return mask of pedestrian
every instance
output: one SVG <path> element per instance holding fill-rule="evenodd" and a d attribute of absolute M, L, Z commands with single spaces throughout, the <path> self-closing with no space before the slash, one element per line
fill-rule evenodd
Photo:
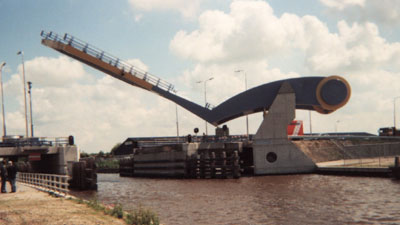
<path fill-rule="evenodd" d="M 7 192 L 6 189 L 7 173 L 6 164 L 6 160 L 3 160 L 0 164 L 0 169 L 1 185 L 1 191 L 2 193 L 6 193 Z"/>
<path fill-rule="evenodd" d="M 11 161 L 8 162 L 7 171 L 7 177 L 9 181 L 11 186 L 12 192 L 16 192 L 16 179 L 17 169 L 13 162 Z"/>

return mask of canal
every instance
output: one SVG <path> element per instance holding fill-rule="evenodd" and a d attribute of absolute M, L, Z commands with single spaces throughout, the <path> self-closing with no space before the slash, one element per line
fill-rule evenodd
<path fill-rule="evenodd" d="M 203 179 L 157 179 L 121 177 L 117 174 L 98 174 L 98 192 L 82 192 L 78 194 L 85 199 L 96 199 L 100 202 L 107 204 L 122 204 L 125 210 L 135 209 L 139 205 L 150 208 L 158 214 L 163 224 L 185 225 L 192 224 L 279 224 L 400 224 L 400 181 L 384 178 L 348 177 L 340 176 L 302 175 L 244 177 L 237 179 Z"/>

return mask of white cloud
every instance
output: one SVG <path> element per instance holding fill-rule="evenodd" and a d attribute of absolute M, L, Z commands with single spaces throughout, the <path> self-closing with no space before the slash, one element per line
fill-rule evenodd
<path fill-rule="evenodd" d="M 330 9 L 331 13 L 338 13 L 345 16 L 348 20 L 363 22 L 370 21 L 378 23 L 386 27 L 395 26 L 400 25 L 400 1 L 396 0 L 379 0 L 381 1 L 372 0 L 320 0 L 321 3 Z"/>
<path fill-rule="evenodd" d="M 207 84 L 207 99 L 210 104 L 217 105 L 232 96 L 244 90 L 244 74 L 233 72 L 239 69 L 246 71 L 249 88 L 280 79 L 311 75 L 327 75 L 336 74 L 343 75 L 350 83 L 353 93 L 349 103 L 343 108 L 329 115 L 323 115 L 313 112 L 313 132 L 329 132 L 334 130 L 335 121 L 340 120 L 338 131 L 366 131 L 375 133 L 379 127 L 392 125 L 393 96 L 400 96 L 400 89 L 397 85 L 400 81 L 400 42 L 387 42 L 380 33 L 380 25 L 372 22 L 361 22 L 353 23 L 343 20 L 337 22 L 337 32 L 332 32 L 324 22 L 312 15 L 300 16 L 290 13 L 284 13 L 280 16 L 275 15 L 274 10 L 265 1 L 233 1 L 229 12 L 214 10 L 204 11 L 199 18 L 199 27 L 192 31 L 180 30 L 170 42 L 171 51 L 182 58 L 192 60 L 195 65 L 175 78 L 179 95 L 186 96 L 200 105 L 204 104 L 204 86 L 195 82 L 211 77 L 215 78 Z M 78 145 L 87 152 L 107 151 L 116 143 L 128 137 L 153 136 L 172 136 L 176 134 L 175 121 L 175 104 L 151 93 L 124 83 L 107 75 L 100 76 L 88 73 L 81 63 L 62 56 L 56 58 L 38 57 L 26 62 L 27 78 L 34 82 L 33 97 L 35 127 L 37 136 L 62 136 L 75 135 Z M 24 134 L 23 105 L 20 75 L 14 74 L 5 84 L 6 93 L 13 98 L 17 109 L 8 109 L 7 116 L 9 133 Z M 204 121 L 179 107 L 180 135 L 192 133 L 194 127 L 200 127 L 200 133 L 204 132 Z M 147 5 L 139 5 L 140 1 L 130 1 L 137 3 L 137 11 L 173 9 L 179 11 L 179 7 L 171 7 L 178 3 L 149 1 Z M 245 133 L 243 117 L 228 123 L 232 134 Z M 250 115 L 250 132 L 255 133 L 261 121 L 261 114 Z M 127 61 L 145 71 L 150 70 L 143 62 L 137 59 Z M 297 111 L 297 118 L 308 122 L 307 112 Z M 209 134 L 214 129 L 209 125 Z M 342 4 L 356 4 L 349 1 Z M 365 1 L 365 8 L 371 2 Z"/>
<path fill-rule="evenodd" d="M 359 6 L 363 7 L 365 4 L 365 0 L 320 0 L 321 2 L 322 3 L 328 7 L 333 8 L 338 10 L 342 10 L 345 8 L 352 6 Z"/>
<path fill-rule="evenodd" d="M 122 142 L 126 137 L 151 136 L 172 136 L 176 134 L 175 119 L 175 105 L 163 99 L 156 95 L 130 85 L 106 75 L 96 79 L 87 79 L 95 76 L 87 73 L 83 68 L 81 63 L 64 57 L 52 58 L 39 57 L 26 61 L 27 71 L 36 84 L 32 90 L 33 102 L 33 114 L 35 135 L 41 137 L 65 137 L 71 134 L 75 136 L 76 142 L 81 149 L 87 152 L 109 151 L 117 142 Z M 22 92 L 20 75 L 15 74 L 5 84 L 7 129 L 9 134 L 25 135 L 25 124 Z M 181 122 L 187 125 L 181 127 L 181 134 L 189 133 L 199 120 L 192 115 L 180 109 L 179 113 Z M 145 70 L 149 69 L 144 63 L 137 59 L 133 59 L 128 62 Z M 18 103 L 15 110 L 8 107 L 11 103 Z"/>
<path fill-rule="evenodd" d="M 184 18 L 188 18 L 189 19 L 194 18 L 197 14 L 199 10 L 200 4 L 202 0 L 189 0 L 191 1 L 183 0 L 129 0 L 129 3 L 133 10 L 148 12 L 151 11 L 178 11 Z"/>
<path fill-rule="evenodd" d="M 396 86 L 400 81 L 399 71 L 400 59 L 400 42 L 389 42 L 379 33 L 379 25 L 371 22 L 356 23 L 349 23 L 343 20 L 337 23 L 338 32 L 332 32 L 324 22 L 314 16 L 307 15 L 300 17 L 294 14 L 284 13 L 279 17 L 275 15 L 273 10 L 265 1 L 242 1 L 238 0 L 232 2 L 229 12 L 211 10 L 203 12 L 199 18 L 199 27 L 191 32 L 183 30 L 178 32 L 170 43 L 170 50 L 183 59 L 190 59 L 198 63 L 192 71 L 186 71 L 183 77 L 187 85 L 193 85 L 196 80 L 205 79 L 212 73 L 216 78 L 207 84 L 209 88 L 207 96 L 212 104 L 219 103 L 228 97 L 241 91 L 242 85 L 239 78 L 231 74 L 237 68 L 248 70 L 257 85 L 267 82 L 299 75 L 295 73 L 281 72 L 282 68 L 286 71 L 297 71 L 298 65 L 293 62 L 302 62 L 302 72 L 309 72 L 301 75 L 326 75 L 336 74 L 344 76 L 350 83 L 353 88 L 353 94 L 349 103 L 342 109 L 330 115 L 316 115 L 318 123 L 314 131 L 333 131 L 333 125 L 331 121 L 335 121 L 342 117 L 340 127 L 352 131 L 367 131 L 375 133 L 378 127 L 390 125 L 391 117 L 391 98 L 400 94 L 400 89 Z M 370 2 L 358 1 L 343 1 L 336 3 L 345 6 L 354 5 L 367 7 Z M 269 64 L 277 61 L 285 62 L 278 67 Z M 308 120 L 301 110 L 298 114 L 301 119 Z M 274 74 L 271 80 L 261 78 Z"/>
<path fill-rule="evenodd" d="M 66 56 L 59 56 L 58 58 L 40 57 L 25 62 L 25 67 L 26 81 L 30 80 L 35 84 L 39 84 L 43 86 L 64 86 L 69 84 L 73 82 L 80 81 L 83 79 L 90 79 L 90 77 L 85 71 L 82 64 L 80 62 L 73 60 Z M 22 74 L 22 67 L 21 64 L 18 68 L 20 74 Z"/>

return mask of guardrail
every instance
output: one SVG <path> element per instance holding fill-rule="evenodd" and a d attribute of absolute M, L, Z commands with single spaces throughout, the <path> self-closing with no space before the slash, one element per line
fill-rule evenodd
<path fill-rule="evenodd" d="M 0 143 L 0 147 L 14 147 L 35 146 L 65 146 L 69 144 L 73 144 L 73 140 L 71 140 L 72 136 L 68 137 L 29 137 L 15 136 L 11 136 L 9 137 L 3 137 L 3 141 L 1 142 Z"/>
<path fill-rule="evenodd" d="M 69 176 L 65 175 L 48 174 L 36 173 L 24 173 L 18 172 L 17 177 L 17 181 L 33 186 L 43 191 L 66 195 L 68 192 L 68 182 Z"/>
<path fill-rule="evenodd" d="M 41 36 L 45 39 L 51 40 L 72 46 L 74 48 L 98 59 L 122 70 L 122 71 L 130 73 L 132 75 L 144 80 L 149 83 L 162 89 L 169 92 L 175 92 L 174 86 L 171 84 L 145 71 L 133 66 L 130 64 L 108 53 L 81 40 L 66 33 L 62 36 L 59 35 L 53 32 L 48 32 L 42 31 Z"/>

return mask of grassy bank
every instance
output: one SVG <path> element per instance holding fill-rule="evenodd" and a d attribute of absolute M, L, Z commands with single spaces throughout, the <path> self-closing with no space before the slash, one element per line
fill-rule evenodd
<path fill-rule="evenodd" d="M 85 201 L 77 199 L 67 198 L 59 198 L 53 197 L 48 194 L 18 183 L 17 186 L 18 188 L 16 193 L 10 193 L 0 194 L 0 224 L 31 224 L 35 225 L 50 224 L 85 224 L 89 225 L 106 224 L 158 224 L 158 218 L 155 214 L 148 210 L 141 208 L 131 212 L 124 212 L 123 208 L 119 205 L 113 206 L 104 206 L 95 201 Z"/>

